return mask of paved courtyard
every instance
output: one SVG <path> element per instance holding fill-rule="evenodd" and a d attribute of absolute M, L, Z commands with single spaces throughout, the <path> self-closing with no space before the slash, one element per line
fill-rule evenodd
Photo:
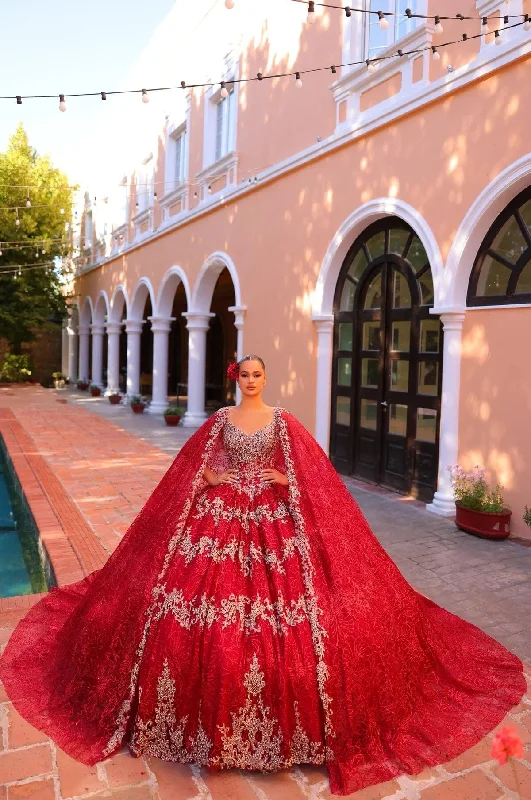
<path fill-rule="evenodd" d="M 44 540 L 55 564 L 59 586 L 77 579 L 104 564 L 190 432 L 166 427 L 161 417 L 133 416 L 127 407 L 111 407 L 106 400 L 90 398 L 70 390 L 59 392 L 34 387 L 0 388 L 0 428 Z M 429 514 L 418 504 L 347 481 L 348 485 L 380 540 L 412 585 L 436 602 L 472 622 L 530 663 L 531 548 L 516 542 L 487 542 L 459 532 L 452 522 Z M 69 800 L 100 797 L 144 800 L 324 800 L 331 797 L 324 769 L 306 768 L 273 775 L 231 773 L 211 774 L 200 768 L 165 763 L 152 759 L 132 759 L 124 752 L 90 769 L 70 759 L 42 734 L 27 724 L 14 710 L 0 684 L 0 799 Z M 405 776 L 350 796 L 357 800 L 511 800 L 516 798 L 513 772 L 490 759 L 491 735 L 452 762 L 411 778 Z M 516 766 L 522 797 L 531 799 L 531 669 L 528 669 L 528 694 L 504 721 L 515 725 L 526 746 L 525 756 Z M 38 597 L 0 599 L 0 648 L 5 644 L 15 623 Z"/>

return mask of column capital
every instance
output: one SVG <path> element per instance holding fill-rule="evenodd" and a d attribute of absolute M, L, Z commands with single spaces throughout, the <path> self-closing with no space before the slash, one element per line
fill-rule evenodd
<path fill-rule="evenodd" d="M 90 326 L 88 325 L 80 325 L 82 324 L 78 325 L 78 332 L 80 336 L 88 336 L 90 333 Z"/>
<path fill-rule="evenodd" d="M 141 334 L 144 322 L 143 320 L 137 320 L 129 319 L 125 321 L 125 329 L 127 334 Z"/>
<path fill-rule="evenodd" d="M 168 333 L 171 327 L 171 323 L 177 318 L 171 317 L 163 317 L 151 316 L 147 318 L 150 322 L 153 333 Z"/>
<path fill-rule="evenodd" d="M 195 312 L 183 312 L 182 315 L 187 321 L 186 327 L 189 331 L 193 330 L 202 331 L 208 331 L 211 319 L 216 315 L 210 312 Z"/>
<path fill-rule="evenodd" d="M 430 309 L 430 314 L 438 316 L 443 324 L 445 330 L 461 330 L 466 314 L 467 309 L 463 307 L 441 307 Z"/>
<path fill-rule="evenodd" d="M 108 335 L 118 334 L 122 331 L 123 322 L 119 321 L 112 321 L 106 323 L 106 330 Z"/>
<path fill-rule="evenodd" d="M 103 335 L 105 331 L 105 328 L 103 323 L 93 323 L 89 326 L 93 335 Z"/>
<path fill-rule="evenodd" d="M 326 315 L 312 315 L 312 321 L 313 321 L 318 333 L 329 333 L 333 331 L 334 323 L 334 315 L 324 314 Z"/>
<path fill-rule="evenodd" d="M 242 329 L 244 324 L 244 317 L 247 310 L 247 306 L 243 305 L 235 306 L 228 307 L 228 311 L 234 313 L 235 317 L 235 321 L 234 324 L 237 330 Z"/>

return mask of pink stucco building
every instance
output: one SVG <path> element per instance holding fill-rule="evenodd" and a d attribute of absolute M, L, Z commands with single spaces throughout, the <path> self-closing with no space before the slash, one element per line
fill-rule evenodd
<path fill-rule="evenodd" d="M 359 0 L 359 8 L 394 13 L 381 28 L 379 15 L 316 7 L 314 25 L 307 21 L 308 4 L 282 0 L 237 0 L 233 9 L 203 0 L 183 19 L 183 4 L 177 3 L 143 59 L 160 58 L 166 84 L 210 83 L 204 87 L 149 94 L 149 104 L 134 96 L 137 119 L 150 110 L 141 130 L 129 120 L 108 135 L 136 155 L 125 174 L 110 177 L 95 206 L 91 187 L 80 213 L 80 236 L 75 285 L 77 307 L 65 331 L 64 366 L 71 377 L 87 377 L 111 390 L 121 385 L 130 395 L 142 390 L 152 396 L 150 412 L 162 413 L 171 395 L 188 396 L 184 425 L 197 426 L 212 407 L 234 400 L 223 372 L 234 356 L 257 351 L 266 361 L 268 372 L 267 402 L 289 408 L 314 433 L 340 471 L 420 497 L 438 514 L 454 511 L 446 466 L 483 464 L 504 487 L 514 514 L 513 531 L 526 536 L 521 513 L 531 501 L 531 382 L 528 371 L 531 336 L 531 25 L 525 22 L 530 0 L 380 0 Z M 473 19 L 426 20 L 414 14 L 454 16 L 459 13 Z M 232 81 L 290 71 L 291 76 L 237 83 Z"/>

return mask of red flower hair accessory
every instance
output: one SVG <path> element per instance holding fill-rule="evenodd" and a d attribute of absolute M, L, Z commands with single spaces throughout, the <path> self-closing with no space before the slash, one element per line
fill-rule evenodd
<path fill-rule="evenodd" d="M 230 380 L 238 381 L 239 375 L 240 367 L 238 362 L 234 362 L 229 365 L 227 371 L 227 375 Z"/>

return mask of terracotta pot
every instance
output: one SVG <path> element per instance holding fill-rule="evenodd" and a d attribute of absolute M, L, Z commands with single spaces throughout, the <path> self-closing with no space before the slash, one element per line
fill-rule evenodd
<path fill-rule="evenodd" d="M 143 413 L 143 412 L 145 408 L 145 404 L 135 404 L 131 403 L 131 408 L 134 413 L 138 414 Z"/>
<path fill-rule="evenodd" d="M 101 394 L 101 389 L 99 388 L 94 388 L 90 390 L 91 396 L 95 397 L 99 397 Z"/>
<path fill-rule="evenodd" d="M 176 426 L 179 424 L 181 417 L 180 415 L 164 415 L 166 423 L 169 426 Z"/>
<path fill-rule="evenodd" d="M 457 527 L 466 532 L 479 537 L 487 539 L 498 540 L 506 539 L 510 533 L 510 521 L 512 513 L 508 508 L 503 512 L 486 512 L 468 509 L 463 507 L 456 503 L 456 516 L 455 520 Z"/>
<path fill-rule="evenodd" d="M 109 395 L 108 397 L 109 403 L 115 405 L 120 403 L 122 399 L 121 395 Z"/>

